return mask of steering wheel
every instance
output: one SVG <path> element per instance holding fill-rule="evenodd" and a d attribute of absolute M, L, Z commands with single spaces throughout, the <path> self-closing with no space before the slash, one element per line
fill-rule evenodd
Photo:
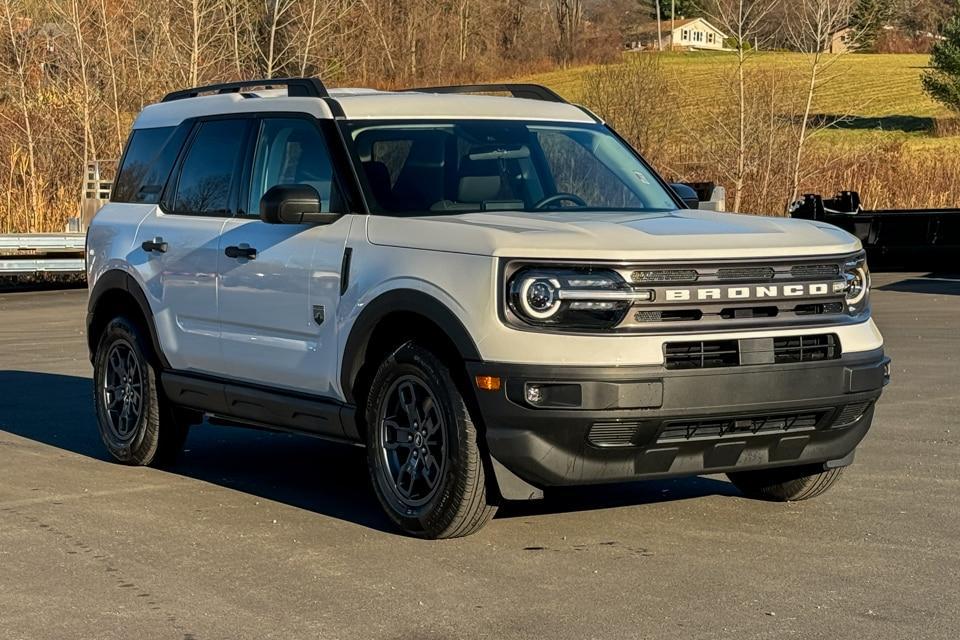
<path fill-rule="evenodd" d="M 581 207 L 588 207 L 588 204 L 580 197 L 571 193 L 560 192 L 546 197 L 541 200 L 534 205 L 533 209 L 541 209 L 546 207 L 551 204 L 564 201 L 569 201 Z"/>

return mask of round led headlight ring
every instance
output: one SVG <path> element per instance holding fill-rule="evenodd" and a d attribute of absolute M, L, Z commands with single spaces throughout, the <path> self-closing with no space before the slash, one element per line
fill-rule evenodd
<path fill-rule="evenodd" d="M 869 289 L 869 275 L 865 268 L 862 264 L 858 264 L 846 272 L 845 277 L 847 285 L 846 300 L 847 304 L 851 306 L 858 305 L 865 297 Z"/>
<path fill-rule="evenodd" d="M 561 286 L 558 280 L 553 279 L 530 277 L 523 281 L 519 290 L 519 301 L 524 313 L 533 319 L 544 320 L 554 315 L 559 309 L 561 302 L 558 295 Z"/>

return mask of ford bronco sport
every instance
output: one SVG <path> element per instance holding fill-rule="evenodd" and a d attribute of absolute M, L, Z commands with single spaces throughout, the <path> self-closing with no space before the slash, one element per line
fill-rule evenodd
<path fill-rule="evenodd" d="M 286 430 L 365 446 L 372 486 L 386 513 L 404 532 L 433 539 L 468 535 L 488 522 L 500 501 L 540 498 L 549 487 L 724 472 L 747 496 L 795 501 L 819 495 L 835 482 L 867 431 L 889 370 L 881 336 L 870 316 L 869 275 L 859 240 L 827 223 L 698 211 L 690 188 L 666 184 L 646 162 L 595 115 L 534 84 L 445 87 L 396 92 L 327 88 L 315 78 L 238 82 L 179 91 L 144 109 L 133 125 L 109 204 L 98 213 L 88 233 L 89 341 L 100 435 L 114 459 L 142 466 L 168 461 L 182 449 L 189 425 L 203 421 Z"/>

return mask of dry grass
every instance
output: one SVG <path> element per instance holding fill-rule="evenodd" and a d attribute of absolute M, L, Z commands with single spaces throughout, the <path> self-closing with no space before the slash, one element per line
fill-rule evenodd
<path fill-rule="evenodd" d="M 927 55 L 899 54 L 879 55 L 853 54 L 836 59 L 814 104 L 814 120 L 825 127 L 813 137 L 805 155 L 802 191 L 829 194 L 838 189 L 860 190 L 868 208 L 960 207 L 960 127 L 945 109 L 928 98 L 921 90 L 920 76 L 928 61 Z M 731 102 L 730 79 L 734 69 L 734 57 L 726 53 L 663 53 L 657 66 L 669 88 L 658 103 L 671 125 L 666 128 L 666 140 L 659 140 L 652 160 L 669 179 L 725 181 L 725 169 L 730 160 L 719 123 Z M 744 191 L 745 211 L 782 215 L 789 190 L 782 163 L 792 144 L 780 131 L 755 140 L 750 153 L 761 165 L 764 155 L 772 162 L 770 173 L 757 173 Z M 755 91 L 770 91 L 769 78 L 776 77 L 776 95 L 761 96 L 761 102 L 775 100 L 780 123 L 795 121 L 802 90 L 805 56 L 789 53 L 758 53 L 747 62 L 751 77 L 766 78 Z M 610 73 L 609 68 L 590 66 L 517 78 L 545 84 L 570 99 L 592 107 L 619 130 L 621 122 L 632 122 L 637 116 L 624 106 L 603 110 L 616 102 L 596 94 L 596 76 Z M 643 139 L 633 139 L 641 147 L 650 145 Z M 663 86 L 660 78 L 653 84 Z"/>

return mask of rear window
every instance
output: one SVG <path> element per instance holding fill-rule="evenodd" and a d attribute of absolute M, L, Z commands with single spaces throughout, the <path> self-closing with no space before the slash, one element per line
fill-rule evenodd
<path fill-rule="evenodd" d="M 181 148 L 186 131 L 173 127 L 154 128 L 134 130 L 128 142 L 123 161 L 114 184 L 111 200 L 115 202 L 146 204 L 157 204 Z"/>

